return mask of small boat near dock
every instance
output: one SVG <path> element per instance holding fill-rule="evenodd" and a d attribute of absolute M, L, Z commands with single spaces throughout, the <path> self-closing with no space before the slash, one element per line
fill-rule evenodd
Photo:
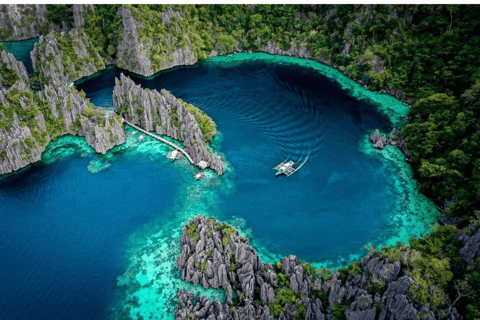
<path fill-rule="evenodd" d="M 194 175 L 194 179 L 197 180 L 202 180 L 205 176 L 205 172 L 203 171 L 201 171 Z"/>
<path fill-rule="evenodd" d="M 183 157 L 183 153 L 179 152 L 176 148 L 175 150 L 169 152 L 166 157 L 170 159 L 172 162 L 177 159 L 182 159 Z"/>

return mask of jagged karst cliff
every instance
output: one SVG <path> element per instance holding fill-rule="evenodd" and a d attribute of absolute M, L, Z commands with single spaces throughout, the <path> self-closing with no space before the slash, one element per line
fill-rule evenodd
<path fill-rule="evenodd" d="M 164 26 L 172 25 L 172 30 L 179 31 L 180 27 L 175 22 L 182 19 L 181 12 L 172 10 L 171 8 L 162 13 L 146 12 L 133 8 L 122 7 L 118 10 L 118 14 L 121 18 L 123 28 L 122 39 L 119 43 L 117 51 L 116 65 L 125 69 L 144 76 L 150 76 L 162 70 L 176 66 L 187 65 L 191 65 L 197 62 L 188 35 L 184 33 L 189 30 L 180 30 L 183 34 L 184 39 L 177 39 L 174 34 L 165 30 Z M 145 29 L 149 27 L 147 21 L 149 19 L 155 19 L 161 28 L 152 34 L 150 29 L 149 37 L 145 36 Z"/>
<path fill-rule="evenodd" d="M 211 168 L 215 170 L 218 174 L 223 174 L 224 170 L 223 164 L 219 157 L 212 154 L 206 144 L 207 140 L 212 138 L 215 131 L 215 125 L 213 121 L 192 105 L 187 104 L 177 99 L 170 93 L 164 89 L 159 92 L 156 90 L 149 91 L 142 89 L 140 85 L 136 85 L 130 78 L 121 74 L 120 79 L 116 79 L 116 82 L 113 94 L 115 111 L 128 121 L 143 128 L 148 131 L 154 131 L 159 134 L 168 136 L 183 142 L 185 146 L 185 150 L 192 158 L 196 164 L 202 160 L 207 162 Z"/>
<path fill-rule="evenodd" d="M 42 4 L 36 5 L 30 4 L 26 5 L 8 4 L 0 5 L 0 40 L 7 41 L 15 41 L 36 38 L 40 36 L 48 26 L 48 22 L 46 18 L 46 5 Z"/>
<path fill-rule="evenodd" d="M 95 47 L 82 29 L 77 28 L 65 33 L 51 32 L 46 36 L 41 36 L 39 43 L 36 44 L 31 54 L 34 69 L 37 73 L 41 85 L 51 84 L 68 83 L 93 74 L 106 68 L 105 63 Z"/>
<path fill-rule="evenodd" d="M 91 4 L 74 4 L 73 6 L 73 10 L 74 26 L 77 27 L 84 27 L 85 23 L 86 14 L 88 10 L 90 10 L 94 11 L 94 6 Z"/>
<path fill-rule="evenodd" d="M 207 297 L 196 297 L 191 293 L 181 290 L 178 294 L 179 304 L 175 310 L 176 319 L 289 319 L 324 320 L 345 315 L 348 320 L 379 320 L 388 319 L 405 320 L 436 319 L 432 311 L 414 302 L 409 295 L 410 288 L 415 285 L 414 279 L 408 275 L 400 262 L 390 262 L 388 258 L 382 258 L 382 252 L 369 255 L 356 264 L 348 274 L 336 271 L 332 274 L 324 276 L 323 282 L 317 279 L 315 271 L 310 265 L 299 262 L 295 256 L 286 257 L 274 265 L 262 262 L 246 238 L 242 238 L 235 229 L 227 225 L 218 223 L 215 219 L 198 216 L 183 227 L 181 241 L 182 250 L 177 262 L 183 280 L 206 287 L 224 288 L 227 299 L 225 306 L 217 301 L 210 302 Z M 450 307 L 445 312 L 447 320 L 461 319 L 456 310 Z M 405 248 L 406 257 L 409 249 Z"/>
<path fill-rule="evenodd" d="M 107 117 L 104 110 L 95 108 L 84 95 L 72 87 L 68 87 L 61 82 L 54 85 L 46 85 L 42 91 L 35 94 L 28 84 L 28 78 L 24 65 L 16 60 L 11 54 L 1 49 L 0 75 L 0 175 L 15 171 L 40 160 L 42 152 L 51 140 L 66 134 L 85 136 L 88 143 L 98 152 L 103 154 L 111 148 L 124 142 L 126 138 L 121 119 L 112 115 Z"/>

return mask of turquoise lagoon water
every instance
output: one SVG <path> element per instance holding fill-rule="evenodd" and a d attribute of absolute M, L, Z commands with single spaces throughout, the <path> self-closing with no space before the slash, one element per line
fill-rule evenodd
<path fill-rule="evenodd" d="M 408 107 L 389 96 L 370 92 L 333 69 L 312 61 L 261 54 L 238 54 L 233 57 L 219 57 L 185 68 L 177 68 L 146 79 L 131 75 L 134 81 L 149 89 L 167 88 L 175 95 L 203 109 L 217 122 L 219 132 L 211 147 L 226 161 L 226 174 L 220 177 L 211 172 L 199 183 L 191 178 L 196 171 L 185 159 L 172 163 L 165 158 L 168 147 L 149 137 L 140 140 L 140 134 L 129 128 L 127 143 L 112 150 L 103 156 L 95 154 L 81 137 L 63 137 L 49 146 L 41 162 L 0 180 L 1 223 L 0 228 L 0 252 L 3 263 L 0 267 L 1 281 L 5 294 L 0 297 L 0 318 L 19 319 L 80 319 L 131 318 L 172 319 L 178 289 L 185 288 L 215 299 L 225 299 L 220 290 L 207 290 L 184 283 L 175 267 L 181 228 L 192 216 L 199 214 L 216 217 L 235 225 L 251 242 L 264 261 L 276 262 L 281 257 L 292 253 L 316 266 L 341 267 L 365 254 L 364 244 L 370 243 L 377 246 L 404 241 L 428 231 L 438 214 L 433 204 L 417 192 L 410 170 L 399 150 L 390 146 L 380 152 L 371 147 L 367 137 L 376 127 L 384 131 L 403 124 Z M 77 84 L 97 106 L 109 106 L 117 70 L 111 69 L 81 81 Z M 291 177 L 276 177 L 272 168 L 286 158 L 300 161 L 308 157 L 308 162 Z"/>
<path fill-rule="evenodd" d="M 8 51 L 14 55 L 17 60 L 23 62 L 25 66 L 28 73 L 33 73 L 33 67 L 31 58 L 30 53 L 33 49 L 35 44 L 39 42 L 38 38 L 32 39 L 21 41 L 17 41 L 3 42 L 3 47 Z"/>

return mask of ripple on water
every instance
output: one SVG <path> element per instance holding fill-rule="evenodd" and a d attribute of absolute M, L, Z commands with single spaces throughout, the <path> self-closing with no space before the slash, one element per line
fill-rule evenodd
<path fill-rule="evenodd" d="M 32 190 L 32 201 L 7 208 L 9 212 L 36 212 L 47 217 L 43 223 L 62 219 L 52 219 L 46 214 L 62 205 L 75 187 L 86 193 L 84 203 L 73 203 L 90 219 L 81 240 L 68 237 L 78 231 L 79 225 L 73 222 L 71 228 L 64 230 L 57 224 L 47 225 L 55 230 L 44 235 L 41 228 L 31 228 L 29 236 L 43 241 L 59 229 L 64 232 L 53 244 L 62 243 L 62 248 L 83 258 L 75 263 L 92 272 L 80 274 L 86 278 L 105 272 L 110 266 L 102 250 L 112 251 L 107 240 L 113 238 L 127 256 L 117 274 L 121 299 L 112 304 L 118 317 L 172 319 L 177 290 L 183 288 L 224 301 L 222 290 L 207 290 L 183 282 L 175 266 L 182 226 L 195 215 L 213 216 L 237 227 L 242 235 L 248 237 L 264 262 L 276 262 L 283 256 L 293 253 L 317 266 L 339 267 L 358 259 L 365 253 L 363 246 L 369 242 L 377 246 L 403 241 L 426 232 L 438 213 L 432 203 L 417 192 L 410 168 L 397 148 L 386 147 L 382 152 L 372 149 L 367 134 L 376 128 L 386 131 L 392 126 L 401 127 L 409 108 L 393 97 L 368 91 L 336 70 L 312 61 L 264 54 L 237 54 L 232 58 L 225 56 L 207 60 L 190 68 L 180 68 L 145 79 L 131 77 L 145 88 L 170 90 L 173 94 L 203 109 L 217 122 L 220 132 L 212 143 L 212 150 L 226 159 L 226 175 L 219 177 L 209 172 L 204 180 L 198 182 L 191 179 L 196 169 L 184 159 L 171 163 L 164 158 L 170 148 L 149 137 L 140 141 L 138 132 L 127 128 L 127 142 L 100 156 L 80 137 L 65 137 L 51 143 L 42 158 L 42 165 L 53 165 L 64 161 L 64 174 L 77 183 L 88 181 L 90 190 L 79 185 L 60 184 L 60 175 L 46 172 L 53 191 L 42 199 Z M 120 74 L 112 68 L 78 85 L 96 105 L 110 104 L 115 78 Z M 305 166 L 291 177 L 275 177 L 272 167 L 288 157 L 298 161 L 308 155 L 309 159 Z M 102 281 L 81 283 L 74 290 L 81 293 L 94 283 L 96 291 L 105 290 L 106 275 Z M 58 305 L 62 317 L 76 314 L 71 306 Z M 115 228 L 128 230 L 128 240 L 110 233 Z M 35 271 L 34 258 L 26 258 L 18 263 Z M 100 179 L 110 179 L 115 193 L 111 195 Z M 69 279 L 56 280 L 60 291 L 70 286 Z M 127 180 L 140 189 L 143 183 L 148 185 L 143 192 L 133 191 Z M 60 266 L 71 261 L 61 255 L 55 262 Z M 105 244 L 97 241 L 98 234 L 109 234 Z M 31 282 L 22 289 L 26 292 L 37 292 Z M 72 172 L 66 169 L 68 163 L 82 167 Z M 95 224 L 95 215 L 109 223 Z M 93 197 L 102 209 L 91 208 Z M 118 211 L 104 216 L 111 206 Z M 82 301 L 81 310 L 93 305 Z M 28 278 L 24 273 L 18 272 L 17 279 Z M 0 196 L 12 194 L 4 187 Z M 40 274 L 35 276 L 45 280 L 50 274 Z M 4 254 L 9 260 L 17 250 Z M 105 197 L 103 202 L 98 200 L 98 194 Z M 51 210 L 38 210 L 41 205 Z M 56 299 L 46 295 L 48 302 Z M 33 304 L 25 299 L 27 307 Z"/>
<path fill-rule="evenodd" d="M 255 192 L 262 192 L 261 185 L 272 189 L 272 183 L 282 183 L 244 168 L 254 166 L 253 162 L 260 162 L 261 170 L 265 170 L 265 147 L 272 144 L 236 144 L 232 147 L 227 141 L 222 145 L 217 141 L 215 150 L 221 149 L 232 164 L 228 166 L 224 177 L 208 177 L 215 182 L 215 188 L 193 183 L 185 187 L 188 192 L 168 216 L 168 223 L 160 217 L 156 230 L 140 231 L 131 243 L 131 266 L 120 279 L 120 283 L 129 287 L 126 302 L 117 311 L 128 312 L 128 316 L 136 319 L 140 315 L 154 319 L 173 318 L 172 312 L 176 301 L 176 292 L 181 288 L 193 291 L 197 295 L 205 295 L 212 299 L 224 300 L 224 294 L 216 290 L 204 290 L 200 285 L 195 287 L 181 281 L 180 274 L 174 265 L 180 251 L 179 240 L 182 227 L 195 215 L 204 214 L 222 219 L 237 228 L 242 235 L 251 239 L 251 243 L 263 261 L 275 263 L 287 253 L 299 254 L 301 258 L 306 252 L 300 250 L 286 253 L 281 247 L 262 236 L 272 226 L 258 223 L 238 207 L 239 203 L 250 209 L 245 202 L 228 201 L 228 198 L 245 191 L 242 185 L 255 186 Z M 229 94 L 215 95 L 210 92 L 207 83 L 215 87 L 209 80 L 195 86 L 197 90 L 203 90 L 203 95 L 197 95 L 176 85 L 177 78 L 168 76 L 149 79 L 160 83 L 153 86 L 137 78 L 142 85 L 157 89 L 164 85 L 177 95 L 205 110 L 215 119 L 220 129 L 226 128 L 221 137 L 231 139 L 231 132 L 249 137 L 255 136 L 273 140 L 275 144 L 280 145 L 284 154 L 300 157 L 322 151 L 322 144 L 332 132 L 324 127 L 325 122 L 336 120 L 334 116 L 323 113 L 312 106 L 302 91 L 297 87 L 263 70 L 258 74 L 242 69 L 241 64 L 255 62 L 259 68 L 267 62 L 287 66 L 305 66 L 334 80 L 356 100 L 373 105 L 396 126 L 401 127 L 409 107 L 392 97 L 371 92 L 331 68 L 304 60 L 260 54 L 250 55 L 236 55 L 234 59 L 225 56 L 206 61 L 223 70 L 222 75 L 228 78 L 232 69 L 239 68 L 238 73 L 271 85 L 284 95 L 274 103 L 282 104 L 282 108 L 272 108 L 272 97 L 257 95 L 259 82 L 245 84 L 242 89 L 253 93 L 257 105 L 270 108 L 252 108 L 251 104 L 241 104 L 239 100 L 245 100 L 245 91 L 240 90 L 237 83 L 229 83 L 217 90 L 225 90 Z M 369 136 L 363 132 L 353 147 L 366 158 L 374 161 L 361 161 L 355 165 L 374 172 L 376 167 L 381 167 L 380 175 L 388 175 L 391 179 L 373 179 L 371 183 L 382 182 L 382 187 L 376 192 L 388 191 L 380 195 L 389 198 L 390 206 L 375 208 L 375 204 L 367 209 L 376 212 L 372 216 L 381 221 L 382 228 L 374 228 L 365 239 L 376 246 L 393 245 L 398 241 L 407 242 L 411 238 L 429 231 L 429 225 L 437 220 L 438 212 L 433 204 L 416 189 L 412 173 L 399 148 L 387 147 L 382 151 L 372 149 Z M 314 259 L 306 259 L 316 267 L 341 267 L 361 258 L 366 252 L 363 248 L 366 242 L 334 254 L 322 255 L 321 251 Z M 358 178 L 356 172 L 346 172 L 341 166 L 328 172 L 325 188 L 335 188 Z M 153 267 L 156 255 L 167 249 L 169 258 L 161 260 L 157 268 Z M 149 289 L 135 289 L 147 279 L 157 279 Z M 303 112 L 301 117 L 290 116 L 298 108 Z M 136 263 L 138 253 L 142 253 L 141 268 Z M 362 123 L 362 118 L 352 114 L 354 122 Z M 196 82 L 184 74 L 178 78 Z M 134 282 L 122 282 L 126 274 Z M 305 179 L 308 173 L 299 172 L 300 179 Z M 290 220 L 285 222 L 286 227 L 291 229 Z M 263 211 L 254 212 L 259 219 Z M 235 210 L 227 210 L 227 206 L 233 206 Z M 257 223 L 256 233 L 251 227 Z M 308 164 L 315 163 L 315 156 Z M 236 123 L 241 123 L 241 127 L 236 128 Z M 250 126 L 255 128 L 248 134 Z M 306 171 L 316 171 L 306 167 Z M 188 88 L 189 84 L 181 83 Z"/>

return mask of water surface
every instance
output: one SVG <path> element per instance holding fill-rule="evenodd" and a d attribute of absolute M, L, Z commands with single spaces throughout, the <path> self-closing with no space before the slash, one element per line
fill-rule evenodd
<path fill-rule="evenodd" d="M 127 143 L 102 156 L 95 153 L 81 137 L 64 137 L 49 145 L 40 163 L 0 180 L 0 260 L 0 270 L 3 293 L 0 299 L 0 319 L 106 319 L 116 317 L 171 319 L 178 289 L 184 288 L 222 300 L 224 295 L 218 290 L 206 290 L 184 283 L 175 267 L 182 225 L 197 214 L 211 215 L 235 225 L 251 242 L 264 261 L 276 262 L 281 257 L 291 253 L 318 266 L 340 267 L 363 256 L 365 244 L 383 245 L 403 241 L 426 232 L 438 213 L 432 203 L 417 192 L 410 169 L 399 149 L 388 147 L 381 152 L 371 148 L 367 135 L 376 128 L 386 131 L 403 124 L 409 108 L 391 97 L 370 92 L 333 69 L 312 61 L 261 54 L 238 54 L 233 57 L 218 57 L 187 68 L 179 68 L 145 79 L 131 75 L 134 81 L 145 88 L 170 90 L 174 95 L 200 107 L 217 122 L 219 133 L 211 146 L 226 162 L 226 174 L 220 178 L 210 171 L 202 182 L 191 179 L 196 169 L 184 159 L 173 163 L 164 158 L 169 148 L 151 137 L 140 139 L 140 133 L 128 128 Z M 78 85 L 96 106 L 111 106 L 114 79 L 119 76 L 119 70 L 109 69 L 98 76 L 83 80 Z M 291 177 L 276 177 L 272 168 L 285 159 L 302 161 L 308 157 L 306 164 Z"/>
<path fill-rule="evenodd" d="M 33 73 L 33 67 L 31 58 L 29 53 L 34 49 L 35 44 L 39 42 L 38 38 L 32 39 L 21 41 L 15 41 L 3 42 L 3 47 L 8 51 L 14 55 L 17 61 L 23 62 L 26 68 L 28 74 Z"/>

